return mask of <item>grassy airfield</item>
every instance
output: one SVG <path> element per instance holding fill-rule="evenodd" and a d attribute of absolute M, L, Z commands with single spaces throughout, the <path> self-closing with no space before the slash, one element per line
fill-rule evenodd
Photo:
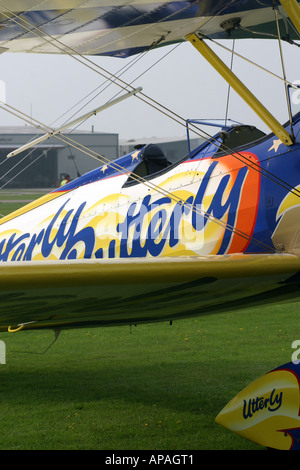
<path fill-rule="evenodd" d="M 55 337 L 52 331 L 1 333 L 0 338 L 6 345 L 6 364 L 0 364 L 0 450 L 7 450 L 183 450 L 258 450 L 262 448 L 226 430 L 215 423 L 215 417 L 233 397 L 253 380 L 272 369 L 291 360 L 292 342 L 300 337 L 300 332 L 297 323 L 299 305 L 278 306 L 190 319 L 173 322 L 172 327 L 167 322 L 134 327 L 92 328 L 62 331 L 58 340 L 44 353 Z M 8 194 L 0 195 L 0 213 L 4 215 L 20 207 L 28 198 L 28 194 Z"/>

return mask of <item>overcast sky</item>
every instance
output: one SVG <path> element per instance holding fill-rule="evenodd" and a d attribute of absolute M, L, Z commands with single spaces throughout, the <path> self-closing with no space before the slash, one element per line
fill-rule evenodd
<path fill-rule="evenodd" d="M 104 80 L 99 74 L 67 56 L 16 54 L 1 54 L 0 59 L 0 80 L 5 82 L 7 103 L 47 125 L 58 128 L 64 121 L 74 119 L 73 113 L 81 107 L 86 100 L 70 111 L 73 106 L 103 84 Z M 134 86 L 142 86 L 144 93 L 158 101 L 184 118 L 221 119 L 225 118 L 228 85 L 211 67 L 188 42 L 177 47 L 171 46 L 149 52 L 132 67 L 122 78 L 126 82 L 133 82 Z M 119 133 L 120 139 L 185 136 L 185 129 L 143 103 L 134 96 L 124 102 L 92 118 L 78 128 L 90 131 L 93 125 L 95 131 Z M 265 105 L 281 122 L 285 122 L 288 117 L 283 83 L 236 57 L 233 61 L 233 69 Z M 282 76 L 278 42 L 274 40 L 241 40 L 235 42 L 235 50 L 239 53 Z M 231 91 L 228 117 L 249 124 L 254 124 L 263 130 L 268 130 L 250 109 L 235 93 Z M 299 57 L 298 47 L 284 44 L 284 56 L 288 81 L 300 80 Z M 133 58 L 123 59 L 100 57 L 88 57 L 95 63 L 114 73 L 131 62 Z M 79 115 L 98 107 L 121 90 L 112 84 L 101 94 L 79 111 Z M 0 125 L 24 125 L 23 121 L 0 110 Z M 232 55 L 214 46 L 215 49 L 229 66 Z M 135 79 L 143 72 L 160 58 L 164 58 L 136 81 Z M 232 48 L 232 40 L 224 43 L 227 47 Z"/>

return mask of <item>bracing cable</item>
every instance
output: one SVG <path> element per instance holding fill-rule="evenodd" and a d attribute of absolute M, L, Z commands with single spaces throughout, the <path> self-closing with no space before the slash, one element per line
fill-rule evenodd
<path fill-rule="evenodd" d="M 223 145 L 224 150 L 228 151 L 229 150 L 229 153 L 233 154 L 234 156 L 239 155 L 239 157 L 241 157 L 244 164 L 247 164 L 245 156 L 226 148 L 226 145 Z M 179 116 L 174 113 L 173 114 L 173 118 L 174 120 L 182 125 L 186 125 L 186 121 L 184 120 Z M 122 89 L 126 89 L 129 85 L 122 81 L 121 82 L 121 86 L 120 83 L 116 83 L 119 87 L 120 85 Z M 101 74 L 108 80 L 112 80 L 111 78 L 107 77 L 107 71 L 103 72 L 104 69 L 101 67 Z M 152 107 L 159 110 L 156 105 L 162 106 L 155 101 L 151 99 Z M 213 137 L 208 134 L 201 130 L 201 131 L 197 128 L 198 131 L 202 133 L 202 135 L 200 134 L 202 137 L 204 133 L 205 134 L 206 134 L 208 140 L 213 139 L 211 138 Z M 165 107 L 163 105 L 162 107 L 163 111 L 159 111 L 167 115 L 167 112 L 171 112 Z M 289 184 L 290 188 L 289 190 L 296 191 L 296 194 L 299 195 L 297 189 L 292 187 Z M 149 97 L 147 97 L 147 95 L 142 94 L 143 98 L 142 101 L 146 101 Z M 150 183 L 145 181 L 144 181 L 139 178 L 139 181 L 145 183 L 143 184 Z M 113 77 L 114 82 L 117 78 L 119 81 L 119 77 Z M 253 169 L 253 162 L 251 162 L 251 166 Z M 111 160 L 107 160 L 109 161 L 107 162 L 111 164 Z M 75 51 L 71 51 L 74 53 L 79 54 Z M 269 177 L 273 176 L 275 178 L 274 176 L 269 174 L 268 178 Z M 65 49 L 62 52 L 67 53 Z M 53 46 L 52 42 L 53 38 L 51 38 L 51 42 Z M 117 166 L 113 162 L 114 167 Z M 25 21 L 22 18 L 22 23 Z M 12 20 L 11 16 L 10 18 L 9 16 L 10 20 Z M 23 24 L 20 25 L 24 27 L 24 25 Z M 32 32 L 31 28 L 29 32 Z M 70 52 L 70 55 L 74 56 Z M 89 68 L 93 68 L 90 65 Z M 177 118 L 181 118 L 178 121 Z M 259 167 L 259 171 L 261 172 L 261 170 Z M 284 184 L 286 183 L 284 182 L 280 182 Z M 34 27 L 36 29 L 35 30 L 39 29 Z M 247 235 L 248 239 L 250 238 Z M 43 31 L 43 35 L 45 34 Z M 127 170 L 125 170 L 126 172 L 127 174 Z M 65 47 L 67 46 L 62 45 Z M 33 27 L 32 24 L 31 27 Z M 43 39 L 45 39 L 44 36 Z M 55 41 L 57 41 L 56 38 Z M 92 62 L 90 61 L 89 61 L 87 62 Z M 62 136 L 58 137 L 61 138 L 61 137 Z M 168 195 L 170 195 L 169 192 Z M 175 115 L 175 120 L 174 118 Z M 249 160 L 248 163 L 249 165 Z"/>

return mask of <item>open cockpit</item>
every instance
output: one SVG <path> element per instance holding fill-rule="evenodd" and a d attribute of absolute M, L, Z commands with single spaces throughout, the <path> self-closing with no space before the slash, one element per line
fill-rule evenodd
<path fill-rule="evenodd" d="M 267 136 L 254 126 L 239 124 L 227 126 L 221 125 L 221 130 L 215 135 L 199 145 L 193 150 L 191 150 L 191 144 L 189 136 L 189 132 L 187 133 L 188 147 L 188 154 L 174 163 L 169 162 L 163 150 L 163 148 L 155 144 L 148 144 L 139 148 L 139 157 L 136 165 L 123 187 L 127 187 L 139 183 L 143 179 L 147 180 L 160 175 L 173 168 L 184 161 L 202 158 L 216 158 L 226 154 L 230 153 L 235 149 L 259 140 Z M 203 121 L 186 121 L 190 123 L 203 123 Z"/>

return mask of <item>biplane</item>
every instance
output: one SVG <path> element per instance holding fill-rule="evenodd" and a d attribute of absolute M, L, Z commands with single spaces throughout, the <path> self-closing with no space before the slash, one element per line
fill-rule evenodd
<path fill-rule="evenodd" d="M 175 163 L 170 163 L 159 146 L 151 143 L 113 161 L 100 156 L 101 166 L 57 189 L 0 220 L 0 330 L 5 331 L 48 328 L 55 329 L 164 321 L 268 304 L 300 300 L 300 166 L 300 114 L 292 113 L 291 94 L 298 86 L 288 81 L 282 68 L 289 113 L 288 123 L 280 123 L 216 54 L 210 46 L 211 42 L 223 39 L 262 38 L 297 44 L 300 32 L 300 6 L 296 0 L 237 0 L 149 2 L 133 0 L 117 2 L 94 0 L 61 0 L 59 9 L 53 0 L 40 3 L 35 0 L 2 0 L 1 5 L 0 52 L 5 53 L 21 52 L 32 53 L 65 54 L 75 58 L 98 56 L 128 57 L 150 49 L 185 41 L 196 49 L 244 100 L 268 128 L 268 134 L 253 126 L 227 120 L 219 124 L 219 131 L 213 135 L 206 134 L 204 142 Z M 7 156 L 11 158 L 50 137 L 66 139 L 65 128 L 55 129 L 36 125 L 46 133 Z M 145 99 L 144 91 L 112 78 L 124 92 L 120 99 Z M 190 119 L 185 123 L 189 132 L 204 123 Z M 104 108 L 117 103 L 118 99 L 105 104 Z"/>

